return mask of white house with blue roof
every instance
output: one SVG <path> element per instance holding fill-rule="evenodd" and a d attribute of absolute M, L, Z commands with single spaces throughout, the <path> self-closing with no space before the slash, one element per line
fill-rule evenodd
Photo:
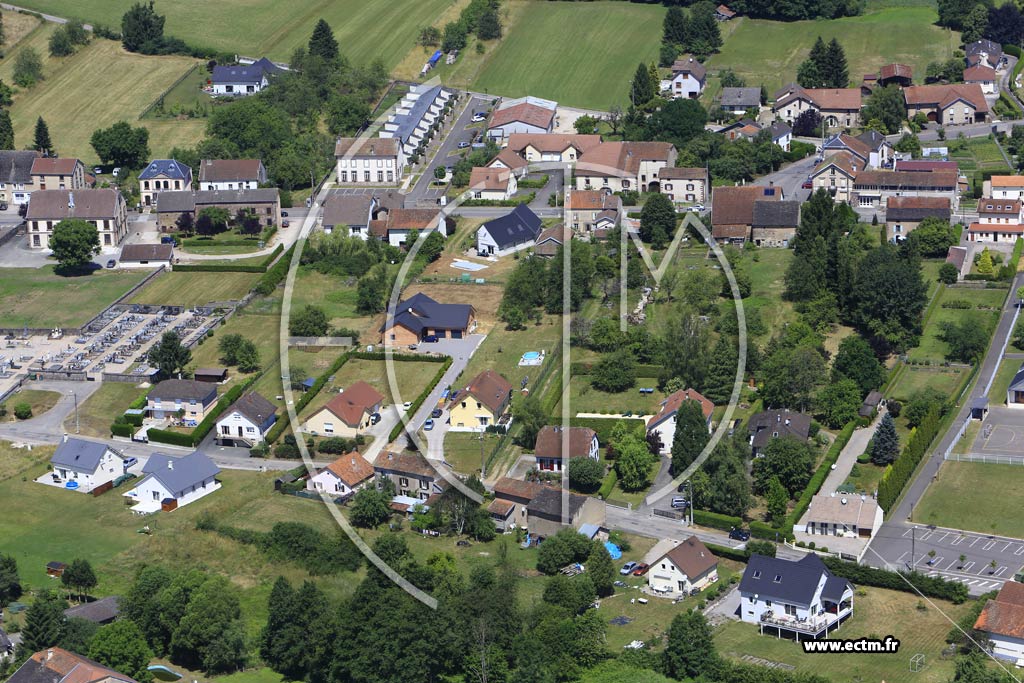
<path fill-rule="evenodd" d="M 853 613 L 854 587 L 843 578 L 833 575 L 817 555 L 809 554 L 797 561 L 752 554 L 739 586 L 741 599 L 739 608 L 741 621 L 759 625 L 762 635 L 766 631 L 777 636 L 810 639 L 826 636 Z"/>
<path fill-rule="evenodd" d="M 131 511 L 141 514 L 147 514 L 161 510 L 170 511 L 188 504 L 220 488 L 221 484 L 215 479 L 221 470 L 209 457 L 199 451 L 195 451 L 185 457 L 173 457 L 159 453 L 151 454 L 143 468 L 144 476 L 124 496 L 136 502 Z"/>
<path fill-rule="evenodd" d="M 187 191 L 192 189 L 192 172 L 191 167 L 173 159 L 157 159 L 150 162 L 147 166 L 139 175 L 140 190 L 143 204 L 148 207 L 156 204 L 156 196 L 161 191 Z"/>
<path fill-rule="evenodd" d="M 51 471 L 39 478 L 39 482 L 72 490 L 90 492 L 98 487 L 113 481 L 125 473 L 124 458 L 116 451 L 103 443 L 65 436 L 50 460 Z"/>

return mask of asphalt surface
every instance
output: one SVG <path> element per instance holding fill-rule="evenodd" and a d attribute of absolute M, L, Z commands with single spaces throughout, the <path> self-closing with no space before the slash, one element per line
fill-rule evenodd
<path fill-rule="evenodd" d="M 475 136 L 487 132 L 481 127 L 469 128 L 474 111 L 487 109 L 491 98 L 485 99 L 481 96 L 472 96 L 458 104 L 461 110 L 454 123 L 446 126 L 440 145 L 431 151 L 433 156 L 414 186 L 409 190 L 407 202 L 444 194 L 448 187 L 432 188 L 431 184 L 434 180 L 434 170 L 439 166 L 453 166 L 463 154 L 469 152 L 471 148 L 460 150 L 457 145 L 462 141 L 471 142 Z"/>
<path fill-rule="evenodd" d="M 959 428 L 967 418 L 972 400 L 985 396 L 991 380 L 998 367 L 1004 342 L 1012 330 L 1017 314 L 1016 298 L 1011 294 L 1001 312 L 999 321 L 980 369 L 978 378 L 972 391 L 961 402 L 951 427 L 928 454 L 928 459 L 919 470 L 918 475 L 906 488 L 902 499 L 895 508 L 889 511 L 888 518 L 869 545 L 862 561 L 873 566 L 894 568 L 905 567 L 907 562 L 922 564 L 920 554 L 933 550 L 944 559 L 929 567 L 925 562 L 924 568 L 934 573 L 951 579 L 963 581 L 974 595 L 995 587 L 989 585 L 992 581 L 1001 582 L 1012 578 L 1014 572 L 1024 564 L 1024 552 L 1017 556 L 1016 551 L 1024 546 L 1024 541 L 1003 538 L 1003 544 L 973 543 L 960 542 L 955 544 L 956 553 L 950 536 L 923 539 L 924 549 L 911 558 L 910 539 L 915 535 L 911 528 L 928 528 L 912 521 L 913 510 L 925 493 L 929 484 L 936 478 L 945 453 L 956 440 Z M 982 573 L 957 570 L 960 554 L 967 556 L 963 566 L 976 570 L 982 567 Z M 1012 293 L 1024 281 L 1019 274 L 1010 287 Z M 951 532 L 991 540 L 996 539 L 970 532 Z M 994 560 L 998 566 L 990 576 L 986 570 Z M 1002 573 L 997 570 L 1005 564 L 1006 568 Z M 1005 546 L 1014 541 L 1017 547 Z M 955 556 L 956 564 L 950 565 Z"/>

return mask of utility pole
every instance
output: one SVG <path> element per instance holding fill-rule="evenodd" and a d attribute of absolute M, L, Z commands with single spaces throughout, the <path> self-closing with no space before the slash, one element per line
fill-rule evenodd
<path fill-rule="evenodd" d="M 481 467 L 481 481 L 486 477 L 485 470 L 486 465 L 484 455 L 484 433 L 485 432 L 481 431 L 478 438 L 480 445 Z"/>
<path fill-rule="evenodd" d="M 75 417 L 75 427 L 76 425 L 75 433 L 79 435 L 80 431 L 79 416 L 77 398 L 77 394 L 73 390 L 68 393 L 71 393 L 73 397 L 74 401 Z"/>

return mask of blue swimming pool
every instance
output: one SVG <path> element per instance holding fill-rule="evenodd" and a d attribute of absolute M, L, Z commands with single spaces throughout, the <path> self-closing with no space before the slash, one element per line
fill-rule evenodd
<path fill-rule="evenodd" d="M 604 544 L 610 556 L 613 560 L 617 560 L 621 558 L 622 554 L 621 549 L 615 544 L 609 541 Z"/>
<path fill-rule="evenodd" d="M 535 360 L 540 358 L 540 352 L 528 351 L 530 352 L 526 352 L 522 355 L 523 360 Z"/>

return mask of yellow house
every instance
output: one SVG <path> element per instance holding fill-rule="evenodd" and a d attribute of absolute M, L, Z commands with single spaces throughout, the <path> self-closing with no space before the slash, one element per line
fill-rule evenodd
<path fill-rule="evenodd" d="M 352 438 L 365 432 L 371 425 L 371 416 L 380 410 L 384 397 L 366 382 L 360 380 L 354 383 L 331 400 L 307 419 L 304 430 L 308 433 L 320 436 L 334 436 Z"/>
<path fill-rule="evenodd" d="M 486 370 L 475 377 L 465 389 L 456 395 L 449 408 L 451 431 L 470 431 L 483 430 L 488 426 L 496 424 L 508 408 L 511 398 L 511 385 L 503 376 L 490 370 Z"/>

